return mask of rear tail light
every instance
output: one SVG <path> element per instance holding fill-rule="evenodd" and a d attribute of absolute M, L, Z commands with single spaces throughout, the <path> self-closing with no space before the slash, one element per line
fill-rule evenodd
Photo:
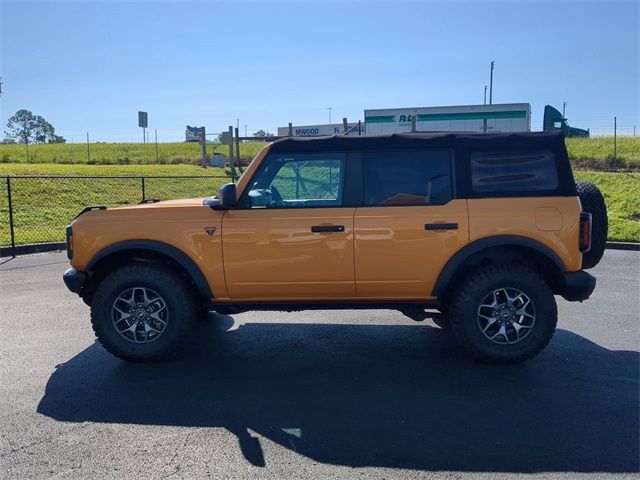
<path fill-rule="evenodd" d="M 579 243 L 580 251 L 584 253 L 589 251 L 591 247 L 592 225 L 592 214 L 583 212 L 580 215 Z"/>
<path fill-rule="evenodd" d="M 73 231 L 71 225 L 66 226 L 66 244 L 67 256 L 70 261 L 73 257 Z"/>

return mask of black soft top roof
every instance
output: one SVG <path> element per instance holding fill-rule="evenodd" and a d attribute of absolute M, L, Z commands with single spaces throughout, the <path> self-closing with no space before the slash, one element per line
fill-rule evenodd
<path fill-rule="evenodd" d="M 270 153 L 314 152 L 380 150 L 426 148 L 437 148 L 473 150 L 506 150 L 515 149 L 519 151 L 528 150 L 549 150 L 557 152 L 559 148 L 565 150 L 563 131 L 557 132 L 501 133 L 484 134 L 477 133 L 399 133 L 384 135 L 337 135 L 321 137 L 289 137 L 275 141 L 270 148 Z"/>

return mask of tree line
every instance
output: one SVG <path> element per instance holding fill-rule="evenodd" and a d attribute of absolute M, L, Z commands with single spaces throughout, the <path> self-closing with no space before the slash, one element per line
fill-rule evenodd
<path fill-rule="evenodd" d="M 13 144 L 17 143 L 24 144 L 47 143 L 66 143 L 66 139 L 56 134 L 53 126 L 40 115 L 35 115 L 30 111 L 25 109 L 21 109 L 8 119 L 7 128 L 4 139 L 2 141 L 3 144 Z"/>

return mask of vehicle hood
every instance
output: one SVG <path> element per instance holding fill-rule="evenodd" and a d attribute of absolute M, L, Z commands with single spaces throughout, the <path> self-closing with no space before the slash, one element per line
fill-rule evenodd
<path fill-rule="evenodd" d="M 183 199 L 162 201 L 145 203 L 134 205 L 119 207 L 115 207 L 119 210 L 134 209 L 163 208 L 164 207 L 183 207 L 202 206 L 204 198 L 200 196 L 200 198 Z"/>

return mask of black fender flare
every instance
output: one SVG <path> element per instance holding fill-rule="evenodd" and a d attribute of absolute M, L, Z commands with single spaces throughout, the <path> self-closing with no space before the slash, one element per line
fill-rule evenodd
<path fill-rule="evenodd" d="M 476 254 L 488 249 L 498 247 L 524 247 L 532 249 L 543 255 L 552 262 L 557 267 L 560 272 L 565 272 L 566 268 L 559 256 L 547 246 L 535 240 L 525 237 L 513 235 L 502 235 L 487 237 L 472 242 L 461 249 L 449 259 L 439 276 L 433 289 L 432 296 L 442 297 L 447 290 L 449 284 L 461 267 Z"/>
<path fill-rule="evenodd" d="M 86 272 L 91 272 L 99 262 L 108 256 L 118 252 L 129 250 L 146 250 L 156 252 L 170 258 L 179 264 L 187 273 L 191 278 L 195 285 L 199 293 L 204 299 L 209 300 L 214 297 L 209 285 L 204 275 L 196 263 L 182 251 L 175 247 L 159 241 L 147 240 L 131 240 L 116 243 L 107 247 L 100 251 L 90 260 L 85 269 Z"/>

